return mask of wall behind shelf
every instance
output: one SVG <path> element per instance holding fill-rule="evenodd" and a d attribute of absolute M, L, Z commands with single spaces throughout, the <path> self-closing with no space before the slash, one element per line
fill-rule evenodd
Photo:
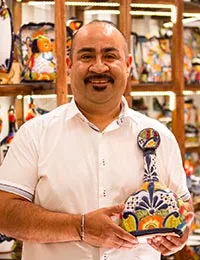
<path fill-rule="evenodd" d="M 32 6 L 27 4 L 23 4 L 22 7 L 22 24 L 25 24 L 31 22 L 37 23 L 44 22 L 48 22 L 55 23 L 55 6 L 53 5 L 46 5 Z M 75 7 L 71 6 L 66 6 L 66 15 L 67 19 L 72 18 L 70 17 L 75 17 Z"/>

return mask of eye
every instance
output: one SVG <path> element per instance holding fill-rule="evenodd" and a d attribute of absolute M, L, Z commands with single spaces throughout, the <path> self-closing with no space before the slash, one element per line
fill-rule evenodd
<path fill-rule="evenodd" d="M 105 54 L 104 58 L 109 61 L 113 61 L 118 58 L 117 57 L 115 54 L 111 53 L 106 53 L 108 54 Z"/>
<path fill-rule="evenodd" d="M 92 59 L 94 57 L 90 54 L 82 54 L 80 57 L 80 59 L 84 61 L 88 61 Z"/>

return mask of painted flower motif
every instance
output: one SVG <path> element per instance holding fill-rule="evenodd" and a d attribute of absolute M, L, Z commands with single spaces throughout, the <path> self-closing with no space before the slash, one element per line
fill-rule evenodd
<path fill-rule="evenodd" d="M 160 216 L 148 216 L 144 218 L 139 222 L 139 230 L 147 230 L 151 229 L 162 228 L 162 226 L 163 218 Z"/>
<path fill-rule="evenodd" d="M 143 194 L 145 195 L 141 196 L 141 200 L 137 206 L 136 205 L 135 210 L 147 210 L 151 216 L 152 215 L 156 213 L 155 212 L 158 210 L 163 210 L 168 208 L 168 205 L 165 200 L 161 199 L 160 198 L 160 193 L 158 190 L 155 194 L 154 191 L 154 182 L 150 182 L 148 185 L 148 189 L 147 192 L 142 191 L 141 193 L 145 193 Z"/>
<path fill-rule="evenodd" d="M 178 215 L 179 214 L 171 214 L 171 215 L 167 217 L 167 218 L 164 222 L 164 227 L 169 228 L 177 228 L 181 223 L 180 219 Z"/>
<path fill-rule="evenodd" d="M 133 215 L 129 215 L 128 217 L 123 219 L 122 222 L 122 228 L 124 228 L 127 232 L 131 232 L 136 231 L 137 227 L 136 221 L 134 216 Z"/>
<path fill-rule="evenodd" d="M 181 235 L 187 223 L 191 222 L 193 218 L 192 214 L 188 213 L 183 201 L 178 198 L 171 190 L 164 186 L 159 182 L 159 178 L 157 172 L 156 159 L 156 155 L 155 151 L 161 141 L 158 133 L 152 129 L 143 129 L 138 136 L 138 144 L 143 152 L 144 158 L 144 174 L 142 187 L 132 194 L 126 201 L 125 208 L 122 214 L 122 227 L 127 231 L 135 235 L 156 234 L 162 229 L 162 232 L 174 232 L 179 235 Z"/>

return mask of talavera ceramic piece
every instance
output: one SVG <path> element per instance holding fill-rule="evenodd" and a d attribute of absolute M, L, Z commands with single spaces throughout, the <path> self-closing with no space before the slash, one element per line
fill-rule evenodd
<path fill-rule="evenodd" d="M 15 247 L 16 247 L 16 243 L 15 239 L 8 237 L 3 234 L 0 234 L 0 254 L 4 253 L 8 253 L 14 251 Z M 3 259 L 2 257 L 1 259 Z"/>
<path fill-rule="evenodd" d="M 0 0 L 0 47 L 0 73 L 8 73 L 10 70 L 12 64 L 13 52 L 13 43 L 14 41 L 13 26 L 11 13 L 9 9 L 6 5 L 4 0 Z"/>
<path fill-rule="evenodd" d="M 50 23 L 29 23 L 21 26 L 20 31 L 18 36 L 19 48 L 19 53 L 20 61 L 22 69 L 22 81 L 51 81 L 55 80 L 56 74 L 55 49 L 55 39 L 54 24 Z"/>
<path fill-rule="evenodd" d="M 156 159 L 156 150 L 160 143 L 160 136 L 158 132 L 153 129 L 149 128 L 141 131 L 138 136 L 138 145 L 143 152 L 144 160 L 144 175 L 143 179 L 144 183 L 140 189 L 132 194 L 125 202 L 125 208 L 122 215 L 122 227 L 134 236 L 145 236 L 150 237 L 156 234 L 172 234 L 177 236 L 181 236 L 187 223 L 191 221 L 193 217 L 193 213 L 187 211 L 182 200 L 177 197 L 175 193 L 166 187 L 162 186 L 159 181 L 159 177 L 157 172 Z"/>
<path fill-rule="evenodd" d="M 22 81 L 28 82 L 49 81 L 56 81 L 56 54 L 55 31 L 55 25 L 52 23 L 29 23 L 21 26 L 19 34 L 17 38 L 18 42 L 19 60 L 21 64 L 22 76 Z M 82 22 L 74 18 L 67 21 L 66 30 L 66 37 L 67 35 L 66 44 L 66 54 L 69 55 L 71 48 L 71 40 L 74 33 L 82 26 Z"/>

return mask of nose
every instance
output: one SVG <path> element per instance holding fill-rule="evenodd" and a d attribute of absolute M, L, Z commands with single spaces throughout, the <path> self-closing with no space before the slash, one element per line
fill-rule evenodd
<path fill-rule="evenodd" d="M 109 70 L 109 68 L 107 64 L 100 58 L 95 58 L 97 59 L 93 60 L 92 64 L 90 65 L 89 70 L 90 72 L 94 72 L 100 74 L 105 72 Z"/>

